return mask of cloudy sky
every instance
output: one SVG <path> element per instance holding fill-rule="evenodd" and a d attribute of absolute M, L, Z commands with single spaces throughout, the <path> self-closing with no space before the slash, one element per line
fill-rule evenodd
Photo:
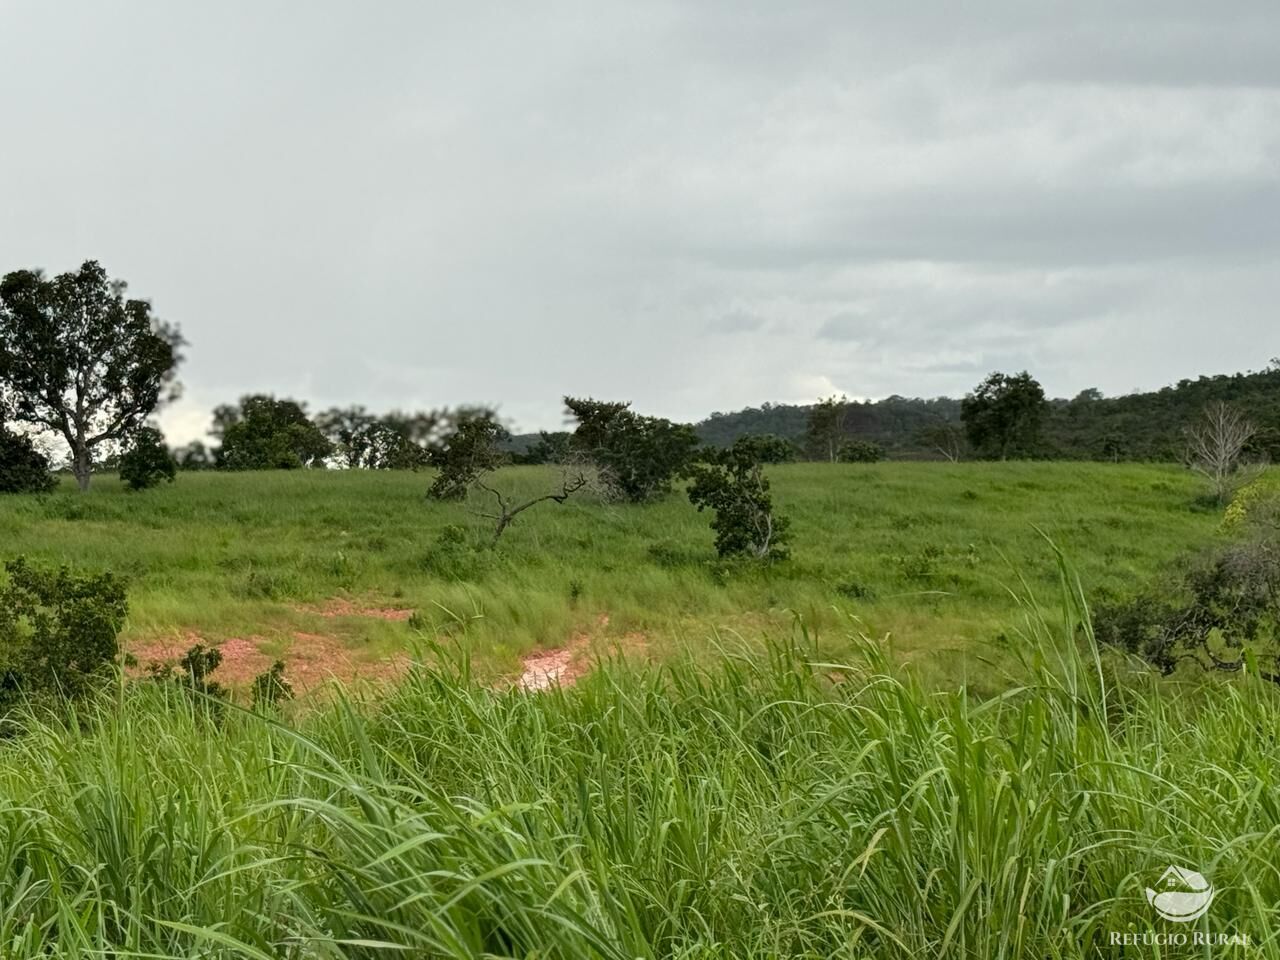
<path fill-rule="evenodd" d="M 203 433 L 211 407 L 252 390 L 294 395 L 317 407 L 356 402 L 378 409 L 495 401 L 520 429 L 558 428 L 564 392 L 634 400 L 638 409 L 686 420 L 767 400 L 808 402 L 833 390 L 861 396 L 961 394 L 991 369 L 1031 369 L 1055 396 L 1095 386 L 1112 395 L 1206 373 L 1262 368 L 1280 349 L 1280 2 L 1149 2 L 715 2 L 535 3 L 321 2 L 115 3 L 0 0 L 0 270 L 37 266 L 56 273 L 94 257 L 187 334 L 186 397 L 163 418 L 174 441 Z"/>

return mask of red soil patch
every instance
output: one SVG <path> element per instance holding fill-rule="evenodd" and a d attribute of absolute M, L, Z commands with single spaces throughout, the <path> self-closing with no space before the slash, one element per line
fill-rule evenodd
<path fill-rule="evenodd" d="M 314 614 L 327 619 L 339 617 L 361 617 L 393 621 L 408 621 L 413 615 L 414 609 L 369 607 L 361 606 L 350 600 L 342 598 L 331 598 L 321 604 L 301 605 L 295 607 L 296 611 Z"/>
<path fill-rule="evenodd" d="M 535 652 L 522 658 L 522 672 L 514 686 L 526 691 L 542 691 L 554 686 L 570 687 L 588 672 L 587 654 L 592 643 L 591 635 L 579 633 L 564 647 Z M 611 642 L 611 649 L 620 653 L 644 649 L 648 640 L 642 632 L 631 632 Z M 608 614 L 601 614 L 596 621 L 597 628 L 602 630 L 609 625 Z"/>
<path fill-rule="evenodd" d="M 265 652 L 263 648 L 274 645 L 263 637 L 231 638 L 216 646 L 223 659 L 210 678 L 234 687 L 247 686 L 257 676 L 269 670 L 277 658 L 285 662 L 285 676 L 298 694 L 319 686 L 331 679 L 343 681 L 364 680 L 385 681 L 397 679 L 408 670 L 410 659 L 402 654 L 388 659 L 375 661 L 356 658 L 337 638 L 320 634 L 297 632 L 283 654 L 278 656 Z M 130 651 L 143 668 L 152 663 L 177 663 L 190 647 L 204 640 L 197 634 L 189 632 L 182 636 L 135 646 Z"/>

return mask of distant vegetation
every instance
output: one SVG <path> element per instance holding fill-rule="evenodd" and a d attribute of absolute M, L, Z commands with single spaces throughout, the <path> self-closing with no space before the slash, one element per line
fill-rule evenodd
<path fill-rule="evenodd" d="M 1123 460 L 1180 462 L 1187 448 L 1186 432 L 1212 402 L 1226 402 L 1256 424 L 1258 431 L 1249 451 L 1280 461 L 1280 365 L 1274 363 L 1265 371 L 1202 377 L 1151 392 L 1106 398 L 1096 390 L 1084 390 L 1072 399 L 1048 399 L 1037 442 L 1024 452 L 1034 458 L 1109 461 Z M 968 459 L 974 455 L 963 432 L 961 399 L 942 398 L 924 399 L 895 396 L 876 401 L 849 401 L 840 429 L 843 436 L 879 443 L 890 459 Z M 771 433 L 787 439 L 808 454 L 826 460 L 813 449 L 809 418 L 820 406 L 768 404 L 735 412 L 715 413 L 694 427 L 702 442 L 725 447 L 742 435 Z"/>

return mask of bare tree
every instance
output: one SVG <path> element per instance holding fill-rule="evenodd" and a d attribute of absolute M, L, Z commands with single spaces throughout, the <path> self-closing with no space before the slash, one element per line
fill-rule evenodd
<path fill-rule="evenodd" d="M 1252 480 L 1266 468 L 1264 463 L 1245 463 L 1243 457 L 1246 446 L 1257 431 L 1255 425 L 1237 410 L 1224 402 L 1218 401 L 1207 406 L 1198 422 L 1188 429 L 1187 465 L 1207 480 L 1216 499 L 1220 504 L 1226 502 L 1235 490 Z"/>
<path fill-rule="evenodd" d="M 484 482 L 482 473 L 471 480 L 473 485 L 491 495 L 496 503 L 498 513 L 479 513 L 484 518 L 494 520 L 496 524 L 492 542 L 495 547 L 504 532 L 520 513 L 542 502 L 551 501 L 562 504 L 574 494 L 586 488 L 589 483 L 587 475 L 580 471 L 572 475 L 567 472 L 562 476 L 560 489 L 553 492 L 521 501 L 517 501 Z"/>

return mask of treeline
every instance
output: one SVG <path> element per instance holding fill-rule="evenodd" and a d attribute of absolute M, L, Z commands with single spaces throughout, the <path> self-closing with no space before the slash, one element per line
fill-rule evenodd
<path fill-rule="evenodd" d="M 1186 379 L 1156 391 L 1106 398 L 1096 389 L 1083 390 L 1072 399 L 1047 399 L 1034 445 L 1020 454 L 1043 459 L 1180 461 L 1185 457 L 1187 431 L 1211 403 L 1227 403 L 1249 418 L 1257 428 L 1250 452 L 1280 461 L 1280 365 L 1274 361 L 1262 371 Z M 971 447 L 962 417 L 963 400 L 948 398 L 925 399 L 893 396 L 877 401 L 847 401 L 841 431 L 844 436 L 876 443 L 893 459 L 960 459 L 983 454 Z M 773 434 L 792 442 L 805 457 L 827 459 L 811 440 L 810 420 L 818 405 L 767 404 L 729 413 L 717 412 L 694 426 L 700 441 L 723 448 L 741 436 Z"/>

